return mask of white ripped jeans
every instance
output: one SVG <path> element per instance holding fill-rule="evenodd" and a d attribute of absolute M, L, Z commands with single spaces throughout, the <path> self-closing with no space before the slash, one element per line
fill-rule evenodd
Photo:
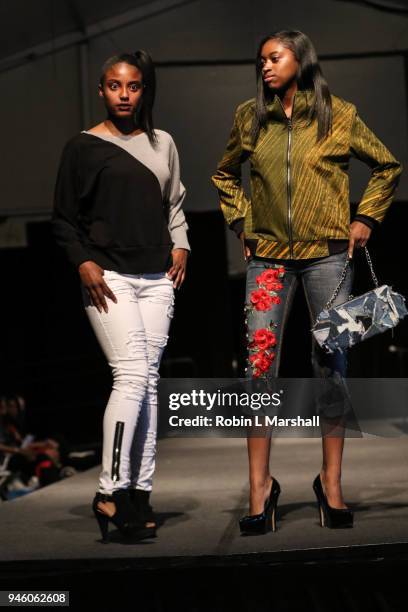
<path fill-rule="evenodd" d="M 101 311 L 91 304 L 87 290 L 81 285 L 85 309 L 94 332 L 112 370 L 113 378 L 112 391 L 104 413 L 102 467 L 99 478 L 99 492 L 110 494 L 115 490 L 130 487 L 151 491 L 155 465 L 157 426 L 157 393 L 158 373 L 161 357 L 168 340 L 168 332 L 174 309 L 174 292 L 172 280 L 168 278 L 165 272 L 152 274 L 125 274 L 105 269 L 103 278 L 117 298 L 117 304 L 107 297 L 108 313 Z"/>

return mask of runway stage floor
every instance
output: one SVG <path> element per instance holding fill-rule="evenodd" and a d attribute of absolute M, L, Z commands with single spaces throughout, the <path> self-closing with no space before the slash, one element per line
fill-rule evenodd
<path fill-rule="evenodd" d="M 347 439 L 344 447 L 343 489 L 346 501 L 355 510 L 355 528 L 345 530 L 331 530 L 319 526 L 317 506 L 311 486 L 321 462 L 321 439 L 297 439 L 279 438 L 273 441 L 271 467 L 282 488 L 278 510 L 278 531 L 263 536 L 240 537 L 237 521 L 247 510 L 248 489 L 246 444 L 244 439 L 195 438 L 167 438 L 159 441 L 157 466 L 152 501 L 161 523 L 157 538 L 133 544 L 124 544 L 111 523 L 111 542 L 105 546 L 99 542 L 100 535 L 91 508 L 99 467 L 66 479 L 18 499 L 0 504 L 0 567 L 7 572 L 54 570 L 107 567 L 114 562 L 115 567 L 144 568 L 186 567 L 267 563 L 271 564 L 375 560 L 408 555 L 408 446 L 406 437 L 390 438 Z"/>

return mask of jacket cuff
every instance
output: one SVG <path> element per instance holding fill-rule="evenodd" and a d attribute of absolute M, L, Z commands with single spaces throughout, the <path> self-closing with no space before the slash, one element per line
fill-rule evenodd
<path fill-rule="evenodd" d="M 378 221 L 371 217 L 363 214 L 358 214 L 354 217 L 353 221 L 358 221 L 363 223 L 368 226 L 371 230 L 375 229 L 379 223 Z"/>
<path fill-rule="evenodd" d="M 229 226 L 229 228 L 236 233 L 237 237 L 239 237 L 240 233 L 244 231 L 244 220 L 243 218 L 233 221 Z"/>

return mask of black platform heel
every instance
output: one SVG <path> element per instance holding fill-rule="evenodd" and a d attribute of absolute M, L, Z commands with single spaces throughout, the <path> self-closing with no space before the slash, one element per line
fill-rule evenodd
<path fill-rule="evenodd" d="M 265 503 L 264 511 L 260 514 L 243 516 L 239 522 L 240 530 L 242 535 L 258 535 L 265 534 L 270 531 L 276 532 L 276 516 L 277 504 L 281 489 L 277 480 L 273 477 L 270 494 Z"/>
<path fill-rule="evenodd" d="M 141 521 L 144 525 L 146 529 L 150 530 L 151 538 L 156 536 L 157 521 L 152 507 L 149 502 L 150 495 L 150 491 L 147 491 L 139 489 L 129 488 L 129 496 L 132 503 Z M 155 523 L 151 526 L 147 526 L 147 523 Z"/>
<path fill-rule="evenodd" d="M 149 531 L 144 525 L 130 500 L 128 492 L 125 488 L 113 492 L 111 495 L 96 492 L 92 505 L 92 508 L 99 526 L 102 538 L 102 543 L 109 543 L 109 520 L 115 525 L 125 539 L 130 540 L 140 540 L 151 536 Z M 110 501 L 115 504 L 116 510 L 115 514 L 111 517 L 102 512 L 98 507 L 98 502 L 106 502 Z"/>
<path fill-rule="evenodd" d="M 313 483 L 313 489 L 316 495 L 317 499 L 320 521 L 320 526 L 323 527 L 325 526 L 329 528 L 349 528 L 353 527 L 353 512 L 349 509 L 339 509 L 331 507 L 328 503 L 326 495 L 324 493 L 321 481 L 320 474 L 318 474 Z"/>

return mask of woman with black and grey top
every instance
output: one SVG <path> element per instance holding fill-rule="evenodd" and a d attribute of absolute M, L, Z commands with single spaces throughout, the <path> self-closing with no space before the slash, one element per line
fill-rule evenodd
<path fill-rule="evenodd" d="M 117 526 L 124 536 L 139 538 L 155 535 L 155 521 L 149 501 L 155 464 L 157 417 L 157 385 L 160 360 L 167 341 L 174 302 L 174 289 L 180 287 L 184 281 L 188 253 L 187 226 L 182 208 L 185 190 L 180 180 L 178 153 L 172 137 L 165 131 L 153 129 L 152 112 L 155 94 L 155 74 L 152 60 L 146 52 L 140 50 L 135 53 L 115 56 L 104 63 L 98 94 L 103 99 L 107 112 L 107 120 L 71 138 L 64 148 L 56 182 L 52 224 L 55 238 L 79 273 L 85 309 L 92 327 L 112 370 L 113 385 L 103 422 L 103 457 L 98 489 L 93 502 L 93 509 L 101 530 L 103 540 L 107 540 L 109 519 Z"/>

